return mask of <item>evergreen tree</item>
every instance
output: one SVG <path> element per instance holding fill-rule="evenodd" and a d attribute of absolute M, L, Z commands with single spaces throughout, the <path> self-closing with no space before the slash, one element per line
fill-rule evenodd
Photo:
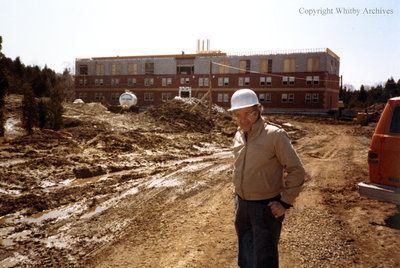
<path fill-rule="evenodd" d="M 51 90 L 49 107 L 50 117 L 50 128 L 54 130 L 59 130 L 63 125 L 63 121 L 62 117 L 63 111 L 62 103 L 64 99 L 63 94 L 61 89 L 57 86 Z"/>
<path fill-rule="evenodd" d="M 6 70 L 4 63 L 5 63 L 4 56 L 1 51 L 2 47 L 2 36 L 0 36 L 0 137 L 4 136 L 5 130 L 4 126 L 5 124 L 5 98 L 7 91 L 9 85 Z"/>
<path fill-rule="evenodd" d="M 74 91 L 73 78 L 68 69 L 65 69 L 62 75 L 59 79 L 58 84 L 62 89 L 64 97 L 66 100 L 73 101 L 74 99 L 74 95 L 75 95 Z"/>
<path fill-rule="evenodd" d="M 48 124 L 49 118 L 49 112 L 48 103 L 42 98 L 41 98 L 38 104 L 38 112 L 39 128 L 42 129 L 46 128 Z"/>
<path fill-rule="evenodd" d="M 23 118 L 22 123 L 23 121 L 23 127 L 27 130 L 30 135 L 33 131 L 33 127 L 36 126 L 38 118 L 38 109 L 34 94 L 31 88 L 26 88 L 24 94 L 23 102 L 22 104 L 23 114 Z"/>
<path fill-rule="evenodd" d="M 390 98 L 396 96 L 397 96 L 397 86 L 392 76 L 390 79 L 388 79 L 385 85 L 384 93 L 385 95 L 386 101 Z"/>
<path fill-rule="evenodd" d="M 364 87 L 364 85 L 361 85 L 360 90 L 358 94 L 357 100 L 361 103 L 365 103 L 367 99 L 367 93 Z"/>

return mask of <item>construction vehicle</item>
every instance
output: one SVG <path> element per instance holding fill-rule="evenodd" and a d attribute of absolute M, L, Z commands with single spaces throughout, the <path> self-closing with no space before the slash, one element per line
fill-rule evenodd
<path fill-rule="evenodd" d="M 388 100 L 388 101 L 379 120 L 371 140 L 370 147 L 368 154 L 369 176 L 370 184 L 363 183 L 359 183 L 358 186 L 360 196 L 387 202 L 389 202 L 400 205 L 400 97 L 396 97 Z"/>
<path fill-rule="evenodd" d="M 381 111 L 383 107 L 380 105 L 372 105 L 368 107 L 367 107 L 364 112 L 358 112 L 357 115 L 356 121 L 362 126 L 367 126 L 369 122 L 378 122 L 378 121 L 380 117 L 380 111 Z"/>

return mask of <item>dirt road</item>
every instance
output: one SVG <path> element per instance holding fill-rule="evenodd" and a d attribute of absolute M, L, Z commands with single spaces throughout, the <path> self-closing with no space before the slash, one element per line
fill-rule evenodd
<path fill-rule="evenodd" d="M 207 119 L 207 110 L 199 106 L 191 113 L 192 105 L 175 101 L 141 114 L 112 114 L 99 104 L 66 105 L 65 119 L 66 127 L 61 132 L 37 131 L 33 135 L 1 140 L 0 146 L 0 197 L 2 201 L 0 212 L 0 267 L 22 266 L 105 267 L 236 267 L 237 244 L 233 223 L 234 211 L 234 198 L 231 177 L 231 163 L 230 146 L 235 127 L 228 114 L 215 109 L 213 125 Z M 363 127 L 349 123 L 341 123 L 325 118 L 278 115 L 270 115 L 267 119 L 283 126 L 290 136 L 307 172 L 305 187 L 293 209 L 289 210 L 285 219 L 280 244 L 281 267 L 400 267 L 399 243 L 400 233 L 400 214 L 394 205 L 361 198 L 357 194 L 357 183 L 369 180 L 366 158 L 369 142 L 374 126 Z"/>

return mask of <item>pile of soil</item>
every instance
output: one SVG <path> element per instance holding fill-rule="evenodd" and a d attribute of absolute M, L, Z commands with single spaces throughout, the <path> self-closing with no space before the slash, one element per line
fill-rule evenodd
<path fill-rule="evenodd" d="M 220 131 L 228 136 L 232 136 L 237 127 L 232 119 L 232 115 L 223 109 L 214 106 L 212 110 L 212 114 L 210 119 L 208 104 L 205 102 L 200 102 L 200 100 L 194 99 L 185 100 L 181 99 L 174 99 L 164 103 L 158 107 L 150 108 L 146 113 L 160 123 L 165 125 L 172 131 L 183 131 L 203 133 L 210 133 L 213 129 Z"/>

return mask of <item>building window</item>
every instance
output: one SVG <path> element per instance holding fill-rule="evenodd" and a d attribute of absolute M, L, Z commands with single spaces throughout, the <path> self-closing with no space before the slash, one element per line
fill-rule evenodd
<path fill-rule="evenodd" d="M 118 87 L 119 85 L 119 79 L 116 79 L 112 78 L 111 81 L 111 86 L 114 87 L 114 86 Z"/>
<path fill-rule="evenodd" d="M 305 101 L 306 103 L 310 103 L 311 101 L 311 93 L 306 93 L 305 97 Z"/>
<path fill-rule="evenodd" d="M 154 99 L 154 94 L 152 93 L 144 93 L 144 101 L 153 101 Z"/>
<path fill-rule="evenodd" d="M 268 73 L 272 73 L 272 59 L 268 59 L 268 70 L 267 68 Z"/>
<path fill-rule="evenodd" d="M 198 81 L 198 83 L 199 87 L 200 87 L 204 86 L 204 82 L 203 78 L 199 78 Z"/>
<path fill-rule="evenodd" d="M 294 58 L 286 58 L 285 60 L 284 58 L 283 65 L 283 72 L 287 73 L 288 72 L 295 72 L 296 63 L 296 59 Z"/>
<path fill-rule="evenodd" d="M 128 63 L 128 74 L 131 75 L 136 75 L 137 73 L 137 63 Z"/>
<path fill-rule="evenodd" d="M 103 98 L 103 93 L 100 93 L 96 92 L 95 95 L 95 102 L 102 102 Z"/>
<path fill-rule="evenodd" d="M 79 93 L 78 98 L 81 99 L 86 102 L 87 100 L 87 93 Z"/>
<path fill-rule="evenodd" d="M 260 77 L 260 86 L 265 86 L 266 77 Z"/>
<path fill-rule="evenodd" d="M 188 78 L 186 78 L 185 81 L 186 84 L 189 84 L 190 83 L 190 79 Z"/>
<path fill-rule="evenodd" d="M 260 93 L 259 96 L 259 100 L 260 102 L 264 102 L 265 100 L 265 94 L 264 93 Z"/>
<path fill-rule="evenodd" d="M 111 100 L 114 101 L 118 101 L 119 99 L 119 97 L 121 94 L 117 92 L 112 92 L 111 95 Z"/>
<path fill-rule="evenodd" d="M 229 102 L 229 93 L 218 93 L 218 102 Z"/>
<path fill-rule="evenodd" d="M 82 75 L 88 75 L 88 65 L 84 64 L 86 65 L 80 65 L 79 68 L 79 74 Z"/>
<path fill-rule="evenodd" d="M 250 65 L 251 67 L 250 63 L 250 60 L 240 60 L 239 65 L 240 73 L 250 73 L 250 68 L 251 70 Z"/>
<path fill-rule="evenodd" d="M 177 74 L 193 74 L 194 72 L 194 60 L 192 59 L 183 59 L 179 60 L 176 60 L 177 68 Z"/>
<path fill-rule="evenodd" d="M 222 60 L 218 63 L 222 65 L 218 65 L 219 74 L 229 74 L 230 72 L 230 62 L 227 60 Z"/>
<path fill-rule="evenodd" d="M 238 86 L 243 86 L 244 84 L 244 78 L 243 77 L 239 77 L 238 80 Z"/>
<path fill-rule="evenodd" d="M 288 99 L 288 94 L 284 93 L 281 95 L 281 101 L 282 103 L 286 103 Z"/>
<path fill-rule="evenodd" d="M 250 77 L 245 77 L 244 80 L 244 85 L 247 86 L 250 84 Z"/>
<path fill-rule="evenodd" d="M 272 77 L 266 77 L 266 82 L 267 86 L 271 86 L 272 82 Z"/>
<path fill-rule="evenodd" d="M 319 101 L 319 93 L 313 93 L 312 99 L 313 103 L 318 103 Z"/>
<path fill-rule="evenodd" d="M 208 87 L 209 85 L 208 83 L 209 79 L 207 78 L 199 78 L 199 86 L 202 87 L 200 86 Z"/>
<path fill-rule="evenodd" d="M 272 59 L 262 59 L 261 62 L 260 72 L 263 73 L 272 73 Z"/>
<path fill-rule="evenodd" d="M 182 77 L 180 80 L 180 83 L 183 84 L 185 83 L 185 78 Z"/>
<path fill-rule="evenodd" d="M 224 93 L 224 102 L 229 102 L 229 94 L 228 93 Z"/>
<path fill-rule="evenodd" d="M 319 83 L 319 76 L 307 76 L 306 79 L 306 85 L 313 85 L 311 84 L 318 85 Z"/>
<path fill-rule="evenodd" d="M 218 80 L 218 86 L 229 86 L 229 77 L 219 77 Z"/>
<path fill-rule="evenodd" d="M 112 75 L 119 75 L 120 73 L 120 64 L 118 63 L 115 63 L 111 64 L 111 71 Z"/>
<path fill-rule="evenodd" d="M 288 79 L 290 79 L 286 76 L 283 76 L 282 79 L 282 84 L 284 85 L 288 85 Z"/>
<path fill-rule="evenodd" d="M 171 86 L 172 82 L 172 79 L 170 78 L 162 78 L 162 86 Z"/>
<path fill-rule="evenodd" d="M 154 78 L 145 78 L 144 81 L 144 85 L 147 86 L 153 86 L 154 84 Z"/>
<path fill-rule="evenodd" d="M 99 75 L 104 75 L 104 64 L 96 64 L 96 75 L 101 76 Z"/>
<path fill-rule="evenodd" d="M 265 101 L 267 102 L 271 102 L 271 93 L 266 93 L 265 96 Z"/>
<path fill-rule="evenodd" d="M 289 77 L 286 76 L 282 77 L 282 84 L 285 85 L 294 85 L 295 83 L 295 77 Z"/>
<path fill-rule="evenodd" d="M 99 83 L 99 80 L 97 79 L 95 79 L 95 87 L 98 87 Z"/>
<path fill-rule="evenodd" d="M 318 57 L 310 57 L 312 58 L 307 58 L 307 72 L 319 72 L 320 70 L 320 58 Z"/>
<path fill-rule="evenodd" d="M 163 92 L 162 95 L 162 101 L 167 101 L 172 99 L 172 94 L 170 93 Z"/>
<path fill-rule="evenodd" d="M 318 85 L 319 83 L 319 76 L 315 76 L 313 77 L 314 85 Z"/>
<path fill-rule="evenodd" d="M 288 96 L 288 101 L 289 103 L 293 103 L 294 101 L 294 93 L 289 93 Z"/>
<path fill-rule="evenodd" d="M 153 74 L 154 74 L 154 63 L 152 62 L 149 62 L 145 63 L 145 73 L 146 75 Z"/>
<path fill-rule="evenodd" d="M 228 86 L 229 84 L 229 77 L 224 77 L 224 86 Z"/>

